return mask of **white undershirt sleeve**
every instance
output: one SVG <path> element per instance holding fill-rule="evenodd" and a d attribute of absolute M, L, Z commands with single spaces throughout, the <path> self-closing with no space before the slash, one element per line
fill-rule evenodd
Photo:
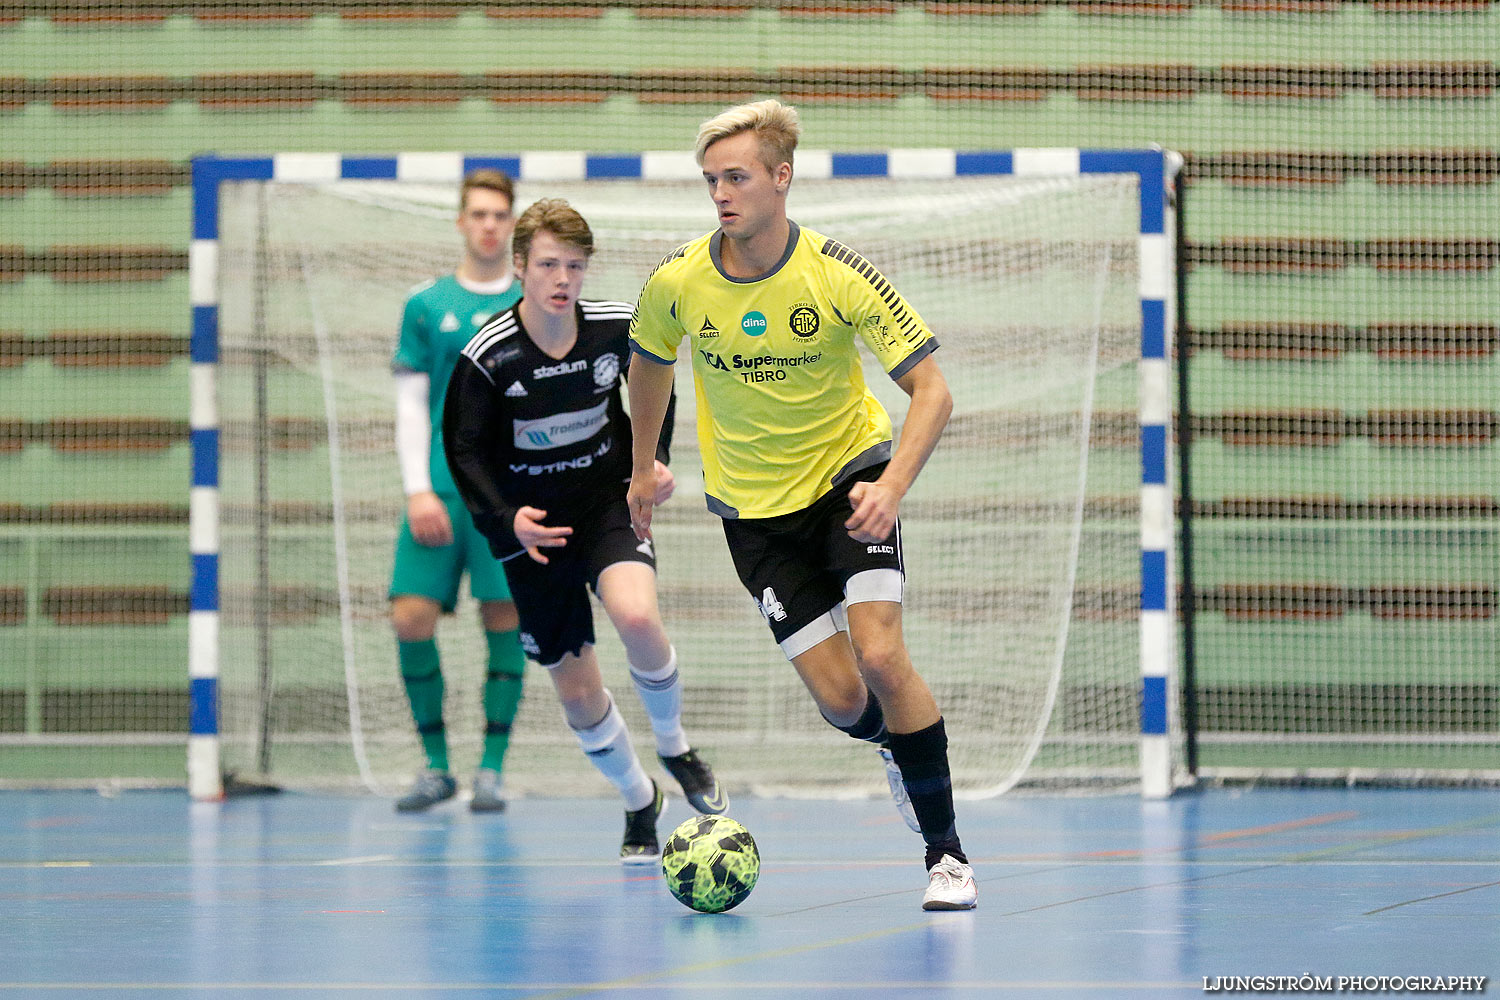
<path fill-rule="evenodd" d="M 429 407 L 430 379 L 429 374 L 417 372 L 402 372 L 395 375 L 396 397 L 396 416 L 395 427 L 396 447 L 405 496 L 432 491 L 430 464 L 433 431 Z"/>

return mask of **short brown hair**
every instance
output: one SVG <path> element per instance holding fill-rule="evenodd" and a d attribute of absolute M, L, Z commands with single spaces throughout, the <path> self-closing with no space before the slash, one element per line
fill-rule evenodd
<path fill-rule="evenodd" d="M 695 144 L 695 159 L 701 167 L 708 148 L 715 142 L 746 131 L 752 131 L 756 134 L 762 163 L 773 173 L 782 161 L 791 164 L 801 132 L 800 120 L 795 108 L 772 98 L 730 108 L 702 123 Z"/>
<path fill-rule="evenodd" d="M 548 198 L 532 203 L 519 218 L 512 239 L 513 253 L 519 257 L 523 265 L 528 261 L 532 241 L 537 232 L 543 230 L 551 233 L 557 240 L 575 246 L 590 257 L 594 251 L 594 239 L 591 229 L 582 215 L 562 198 Z"/>
<path fill-rule="evenodd" d="M 469 192 L 477 188 L 495 191 L 503 195 L 509 203 L 514 203 L 514 187 L 512 179 L 501 170 L 490 168 L 479 168 L 469 172 L 463 179 L 460 195 L 460 212 L 466 208 Z"/>

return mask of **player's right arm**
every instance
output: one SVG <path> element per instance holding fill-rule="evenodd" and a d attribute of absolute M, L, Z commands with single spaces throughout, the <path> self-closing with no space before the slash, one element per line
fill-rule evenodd
<path fill-rule="evenodd" d="M 443 432 L 445 455 L 456 486 L 477 527 L 490 540 L 492 549 L 499 558 L 514 553 L 522 547 L 515 535 L 514 521 L 520 507 L 507 501 L 489 457 L 499 450 L 495 442 L 509 439 L 495 436 L 500 416 L 496 401 L 498 394 L 488 375 L 469 357 L 461 356 L 453 370 L 444 403 Z"/>
<path fill-rule="evenodd" d="M 633 352 L 631 360 L 628 387 L 633 434 L 632 455 L 632 474 L 627 496 L 632 525 L 638 538 L 643 540 L 651 538 L 650 524 L 654 507 L 658 501 L 657 443 L 672 394 L 674 378 L 674 368 Z"/>
<path fill-rule="evenodd" d="M 665 258 L 648 278 L 642 290 L 630 327 L 631 358 L 627 380 L 632 430 L 632 478 L 626 495 L 633 528 L 638 538 L 645 540 L 651 537 L 650 525 L 658 491 L 657 473 L 658 445 L 673 395 L 674 369 L 678 346 L 686 333 L 675 317 L 676 284 L 674 262 L 681 259 L 685 248 L 679 248 Z"/>
<path fill-rule="evenodd" d="M 443 546 L 452 543 L 452 529 L 446 506 L 432 489 L 430 467 L 431 455 L 430 376 L 422 372 L 402 371 L 395 374 L 396 398 L 396 447 L 406 500 L 407 518 L 414 539 L 423 546 Z"/>
<path fill-rule="evenodd" d="M 433 490 L 431 478 L 432 426 L 430 407 L 430 368 L 432 361 L 426 328 L 426 311 L 418 293 L 424 286 L 419 286 L 406 300 L 397 348 L 393 360 L 396 394 L 395 444 L 407 503 L 407 520 L 415 540 L 423 546 L 442 546 L 452 543 L 452 528 L 446 506 Z"/>

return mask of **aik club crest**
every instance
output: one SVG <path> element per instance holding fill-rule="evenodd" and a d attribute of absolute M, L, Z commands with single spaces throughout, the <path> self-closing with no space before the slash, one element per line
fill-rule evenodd
<path fill-rule="evenodd" d="M 789 326 L 793 333 L 801 338 L 809 338 L 815 335 L 820 327 L 820 318 L 815 309 L 807 305 L 797 305 L 791 310 L 789 318 Z"/>

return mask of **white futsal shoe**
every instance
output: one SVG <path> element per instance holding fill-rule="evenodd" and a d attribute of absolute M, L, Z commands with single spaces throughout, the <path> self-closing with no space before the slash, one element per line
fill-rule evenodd
<path fill-rule="evenodd" d="M 977 907 L 977 888 L 970 865 L 958 861 L 950 855 L 945 854 L 929 871 L 929 885 L 925 893 L 922 906 L 924 910 L 967 910 Z"/>

